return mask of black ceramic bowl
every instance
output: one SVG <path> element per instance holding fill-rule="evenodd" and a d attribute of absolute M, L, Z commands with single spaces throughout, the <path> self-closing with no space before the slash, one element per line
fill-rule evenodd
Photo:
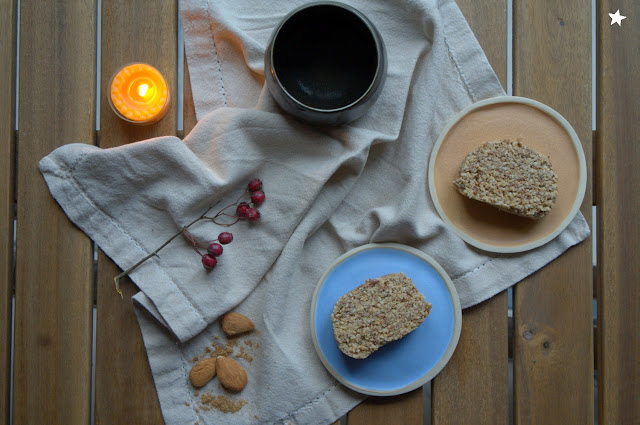
<path fill-rule="evenodd" d="M 320 125 L 340 125 L 351 121 L 363 115 L 380 94 L 386 74 L 386 54 L 382 38 L 370 21 L 361 13 L 350 6 L 334 2 L 318 2 L 305 5 L 288 14 L 274 31 L 265 54 L 265 71 L 268 88 L 279 105 L 293 116 L 310 123 Z"/>

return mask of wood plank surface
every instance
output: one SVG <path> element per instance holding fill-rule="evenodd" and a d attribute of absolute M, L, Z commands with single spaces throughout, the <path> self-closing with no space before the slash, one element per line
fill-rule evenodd
<path fill-rule="evenodd" d="M 72 142 L 94 143 L 96 34 L 96 2 L 89 0 L 64 2 L 21 2 L 20 19 L 19 86 L 19 134 L 17 157 L 17 225 L 15 341 L 13 410 L 13 424 L 87 424 L 90 419 L 90 404 L 93 274 L 92 248 L 90 240 L 70 222 L 51 196 L 37 166 L 39 160 L 60 145 Z"/>
<path fill-rule="evenodd" d="M 14 202 L 14 151 L 15 93 L 15 65 L 16 0 L 0 0 L 0 424 L 9 424 L 9 396 L 11 341 L 11 301 L 13 290 L 13 234 Z"/>
<path fill-rule="evenodd" d="M 463 322 L 460 340 L 452 358 L 439 375 L 434 378 L 432 389 L 432 424 L 488 424 L 495 425 L 508 423 L 508 391 L 507 300 L 506 291 L 481 304 L 467 309 L 463 313 Z"/>
<path fill-rule="evenodd" d="M 390 397 L 370 397 L 350 411 L 347 416 L 347 425 L 398 424 L 407 425 L 422 424 L 423 419 L 422 402 L 422 389 L 420 388 L 409 393 L 398 396 Z"/>
<path fill-rule="evenodd" d="M 516 424 L 592 424 L 594 417 L 592 310 L 592 264 L 591 239 L 570 249 L 560 257 L 529 278 L 514 287 L 514 418 Z M 587 167 L 591 168 L 591 4 L 590 0 L 575 0 L 560 2 L 549 0 L 514 0 L 514 94 L 535 99 L 549 105 L 565 117 L 575 129 L 584 147 Z M 589 172 L 586 195 L 581 210 L 586 219 L 590 223 L 592 199 L 591 176 Z"/>
<path fill-rule="evenodd" d="M 508 366 L 507 293 L 505 291 L 491 299 L 464 311 L 462 331 L 458 345 L 450 361 L 433 381 L 432 392 L 432 424 L 487 424 L 496 425 L 508 423 Z M 458 0 L 458 4 L 502 84 L 506 89 L 507 73 L 507 5 L 505 0 L 495 0 L 484 2 L 469 0 Z"/>
<path fill-rule="evenodd" d="M 640 38 L 640 1 L 626 0 L 617 2 L 603 1 L 597 10 L 599 37 L 597 94 L 598 104 L 596 165 L 598 253 L 598 378 L 599 424 L 640 424 L 640 256 L 640 206 L 638 161 L 640 157 L 640 62 L 639 42 Z M 628 18 L 612 26 L 609 14 L 617 11 Z"/>
<path fill-rule="evenodd" d="M 119 0 L 102 3 L 101 121 L 99 139 L 99 147 L 108 148 L 157 136 L 176 134 L 176 110 L 175 103 L 177 84 L 177 0 L 165 0 L 150 2 Z M 130 298 L 138 289 L 126 278 L 121 283 L 124 294 L 124 302 L 114 290 L 113 278 L 120 271 L 107 256 L 100 251 L 98 263 L 96 382 L 95 424 L 163 424 L 161 411 L 142 338 Z M 146 62 L 157 68 L 166 79 L 172 92 L 173 104 L 165 117 L 157 123 L 146 127 L 135 127 L 119 119 L 108 106 L 107 89 L 111 77 L 120 67 L 131 62 Z"/>

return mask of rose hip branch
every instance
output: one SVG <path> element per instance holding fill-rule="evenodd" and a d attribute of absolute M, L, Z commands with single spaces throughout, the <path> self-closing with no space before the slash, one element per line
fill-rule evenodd
<path fill-rule="evenodd" d="M 217 257 L 223 253 L 223 245 L 231 243 L 234 236 L 229 232 L 223 232 L 218 235 L 217 239 L 204 241 L 196 240 L 188 230 L 193 225 L 201 221 L 207 220 L 217 225 L 228 227 L 233 225 L 242 220 L 253 222 L 260 220 L 260 214 L 257 207 L 265 201 L 266 197 L 262 189 L 263 185 L 261 180 L 255 178 L 248 183 L 247 190 L 233 203 L 223 208 L 213 216 L 206 215 L 221 201 L 211 204 L 204 213 L 190 223 L 184 226 L 176 233 L 155 250 L 126 270 L 114 277 L 115 288 L 123 299 L 123 294 L 119 285 L 120 279 L 128 275 L 145 262 L 155 255 L 177 237 L 181 235 L 200 257 L 204 268 L 210 272 L 217 265 Z M 250 202 L 241 201 L 246 194 L 250 194 Z M 230 217 L 233 221 L 226 223 L 220 220 L 224 217 Z M 235 215 L 225 212 L 235 206 Z M 205 254 L 200 250 L 206 250 Z"/>

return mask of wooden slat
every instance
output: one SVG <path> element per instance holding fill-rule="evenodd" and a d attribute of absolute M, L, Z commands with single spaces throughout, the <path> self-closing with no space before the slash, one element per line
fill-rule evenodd
<path fill-rule="evenodd" d="M 99 140 L 100 147 L 108 148 L 156 136 L 176 134 L 176 116 L 175 101 L 176 97 L 177 31 L 177 1 L 165 0 L 151 2 L 119 0 L 102 3 L 101 122 Z M 96 384 L 95 424 L 128 423 L 163 424 L 161 411 L 141 335 L 130 298 L 137 290 L 128 279 L 123 282 L 124 302 L 114 290 L 113 277 L 120 272 L 110 259 L 100 251 L 98 265 Z M 169 84 L 173 100 L 171 109 L 160 122 L 146 127 L 134 127 L 117 118 L 107 103 L 107 89 L 110 78 L 121 66 L 134 61 L 149 63 L 161 72 Z"/>
<path fill-rule="evenodd" d="M 113 289 L 113 277 L 121 271 L 103 252 L 99 250 L 98 261 L 98 286 L 96 340 L 95 424 L 164 424 L 154 383 L 141 334 L 130 298 L 138 291 L 128 278 L 121 281 L 124 300 Z"/>
<path fill-rule="evenodd" d="M 592 424 L 594 417 L 592 314 L 592 260 L 590 239 L 571 249 L 559 258 L 514 288 L 514 416 L 516 424 Z M 554 108 L 572 124 L 583 144 L 587 166 L 591 170 L 591 1 L 577 0 L 558 2 L 551 0 L 514 0 L 514 94 L 536 99 Z M 591 176 L 589 172 L 586 195 L 581 210 L 590 223 L 592 201 Z"/>
<path fill-rule="evenodd" d="M 12 270 L 13 244 L 14 163 L 15 81 L 15 60 L 16 2 L 12 0 L 0 0 L 0 386 L 0 424 L 8 424 L 9 418 L 9 393 L 11 318 L 11 300 L 13 288 Z"/>
<path fill-rule="evenodd" d="M 463 324 L 459 343 L 453 356 L 447 365 L 433 381 L 432 390 L 432 421 L 433 425 L 458 423 L 491 424 L 506 424 L 508 420 L 508 380 L 507 357 L 508 353 L 507 316 L 507 296 L 506 291 L 489 300 L 463 312 Z M 501 82 L 506 88 L 507 70 L 507 5 L 505 0 L 496 0 L 485 2 L 479 2 L 472 0 L 457 1 L 469 24 Z"/>
<path fill-rule="evenodd" d="M 416 424 L 421 424 L 423 419 L 422 406 L 422 389 L 417 389 L 407 394 L 391 397 L 370 397 L 350 411 L 347 416 L 347 425 L 397 424 L 409 425 Z"/>
<path fill-rule="evenodd" d="M 94 143 L 94 122 L 95 118 L 96 3 L 90 0 L 78 0 L 66 2 L 21 2 L 20 18 L 19 87 L 19 135 L 17 157 L 17 231 L 15 340 L 13 424 L 88 424 L 90 417 L 91 347 L 93 287 L 91 241 L 70 222 L 51 196 L 37 166 L 39 160 L 60 145 L 72 142 Z"/>
<path fill-rule="evenodd" d="M 597 93 L 598 101 L 596 183 L 597 190 L 598 292 L 598 376 L 599 424 L 640 424 L 640 288 L 639 284 L 640 274 L 640 197 L 638 193 L 640 178 L 638 163 L 640 156 L 640 56 L 638 50 L 640 35 L 640 2 L 631 0 L 613 2 L 609 1 L 599 2 L 598 17 L 599 41 Z M 614 13 L 619 9 L 622 16 L 627 16 L 620 26 L 612 25 L 608 13 Z"/>
<path fill-rule="evenodd" d="M 460 341 L 452 358 L 447 365 L 433 381 L 432 392 L 432 425 L 457 423 L 490 424 L 508 424 L 507 316 L 507 300 L 506 291 L 487 301 L 465 310 L 463 314 L 463 323 Z"/>

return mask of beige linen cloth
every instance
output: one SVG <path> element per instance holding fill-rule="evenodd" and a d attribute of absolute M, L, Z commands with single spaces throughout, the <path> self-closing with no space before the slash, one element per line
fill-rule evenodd
<path fill-rule="evenodd" d="M 587 237 L 590 231 L 581 214 L 555 239 L 539 249 L 516 255 L 493 255 L 470 247 L 446 227 L 435 210 L 427 191 L 427 165 L 432 146 L 447 121 L 471 103 L 504 93 L 454 0 L 347 0 L 375 23 L 386 43 L 389 61 L 388 76 L 381 96 L 365 117 L 341 128 L 314 128 L 282 114 L 264 87 L 263 52 L 272 30 L 282 17 L 304 1 L 182 0 L 181 11 L 198 124 L 186 138 L 164 137 L 105 150 L 82 144 L 65 145 L 41 160 L 40 168 L 54 197 L 69 217 L 124 270 L 155 249 L 182 226 L 201 214 L 212 201 L 233 202 L 253 176 L 263 179 L 267 198 L 259 223 L 240 222 L 229 229 L 235 236 L 211 274 L 202 269 L 199 258 L 182 239 L 177 239 L 130 275 L 141 291 L 133 298 L 166 424 L 330 424 L 364 399 L 336 382 L 323 367 L 312 345 L 309 316 L 311 297 L 320 276 L 335 259 L 347 250 L 371 242 L 396 242 L 411 245 L 434 257 L 452 277 L 464 308 L 480 302 L 518 282 Z M 227 343 L 217 319 L 232 308 L 252 318 L 259 332 L 250 335 L 251 346 L 240 340 L 235 351 L 248 374 L 249 384 L 240 394 L 226 394 L 215 379 L 196 394 L 187 377 L 194 356 L 203 356 L 212 345 Z M 245 403 L 239 411 L 229 414 L 201 402 L 209 393 Z M 207 222 L 193 227 L 192 233 L 199 239 L 213 239 L 223 230 Z"/>

